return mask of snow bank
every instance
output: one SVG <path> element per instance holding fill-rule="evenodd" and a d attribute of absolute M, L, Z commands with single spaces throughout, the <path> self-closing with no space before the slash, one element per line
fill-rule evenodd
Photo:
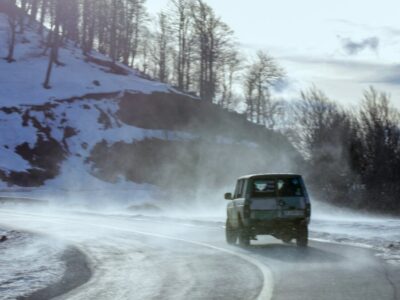
<path fill-rule="evenodd" d="M 312 237 L 329 241 L 348 244 L 370 247 L 379 251 L 380 255 L 386 260 L 391 262 L 400 263 L 400 220 L 396 219 L 360 216 L 350 218 L 340 217 L 336 219 L 334 217 L 328 218 L 313 218 L 310 228 Z"/>

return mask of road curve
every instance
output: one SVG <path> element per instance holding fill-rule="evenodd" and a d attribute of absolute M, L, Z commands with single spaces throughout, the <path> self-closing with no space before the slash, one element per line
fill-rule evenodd
<path fill-rule="evenodd" d="M 90 257 L 93 276 L 88 283 L 56 299 L 271 299 L 275 300 L 286 299 L 352 299 L 375 300 L 398 299 L 397 291 L 400 285 L 399 268 L 388 265 L 377 257 L 371 250 L 341 245 L 312 242 L 308 250 L 300 250 L 292 245 L 285 245 L 272 238 L 262 238 L 247 249 L 226 245 L 222 226 L 211 223 L 176 222 L 169 220 L 120 215 L 87 214 L 55 211 L 51 212 L 31 212 L 0 209 L 0 226 L 10 226 L 17 229 L 27 229 L 54 236 L 74 245 Z"/>

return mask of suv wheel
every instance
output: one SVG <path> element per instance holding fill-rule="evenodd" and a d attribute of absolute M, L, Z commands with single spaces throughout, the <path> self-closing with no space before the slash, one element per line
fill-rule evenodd
<path fill-rule="evenodd" d="M 241 224 L 239 232 L 239 245 L 244 246 L 249 246 L 250 244 L 250 235 L 248 230 Z"/>
<path fill-rule="evenodd" d="M 299 225 L 297 228 L 297 232 L 296 243 L 298 247 L 300 247 L 304 248 L 308 246 L 308 229 L 307 225 Z"/>
<path fill-rule="evenodd" d="M 229 219 L 228 221 L 227 219 L 225 228 L 226 242 L 229 244 L 235 244 L 238 238 L 238 234 L 237 230 L 234 229 L 230 224 Z"/>

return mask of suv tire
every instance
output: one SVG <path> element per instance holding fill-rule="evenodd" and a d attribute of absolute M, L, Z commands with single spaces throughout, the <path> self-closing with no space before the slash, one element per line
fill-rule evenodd
<path fill-rule="evenodd" d="M 240 222 L 239 239 L 239 245 L 246 247 L 250 245 L 250 235 L 248 230 L 243 226 L 242 222 Z"/>
<path fill-rule="evenodd" d="M 236 244 L 238 237 L 238 231 L 233 228 L 230 224 L 229 219 L 226 221 L 225 232 L 226 238 L 226 242 L 229 244 Z"/>
<path fill-rule="evenodd" d="M 297 231 L 296 243 L 298 247 L 305 248 L 308 246 L 308 226 L 303 224 L 299 225 L 298 224 Z"/>
<path fill-rule="evenodd" d="M 284 244 L 291 244 L 292 240 L 292 238 L 290 237 L 285 237 L 281 239 Z"/>

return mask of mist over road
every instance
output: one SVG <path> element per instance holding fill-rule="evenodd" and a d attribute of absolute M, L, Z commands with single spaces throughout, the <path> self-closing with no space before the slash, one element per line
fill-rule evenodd
<path fill-rule="evenodd" d="M 93 275 L 87 283 L 55 299 L 258 299 L 375 299 L 398 299 L 397 289 L 400 285 L 400 274 L 397 267 L 388 265 L 369 249 L 317 242 L 311 242 L 309 249 L 299 250 L 293 245 L 285 245 L 272 238 L 263 238 L 246 248 L 230 246 L 225 243 L 223 226 L 216 222 L 185 222 L 168 219 L 127 215 L 112 215 L 57 211 L 37 211 L 0 209 L 0 226 L 43 233 L 75 246 L 87 255 Z"/>

